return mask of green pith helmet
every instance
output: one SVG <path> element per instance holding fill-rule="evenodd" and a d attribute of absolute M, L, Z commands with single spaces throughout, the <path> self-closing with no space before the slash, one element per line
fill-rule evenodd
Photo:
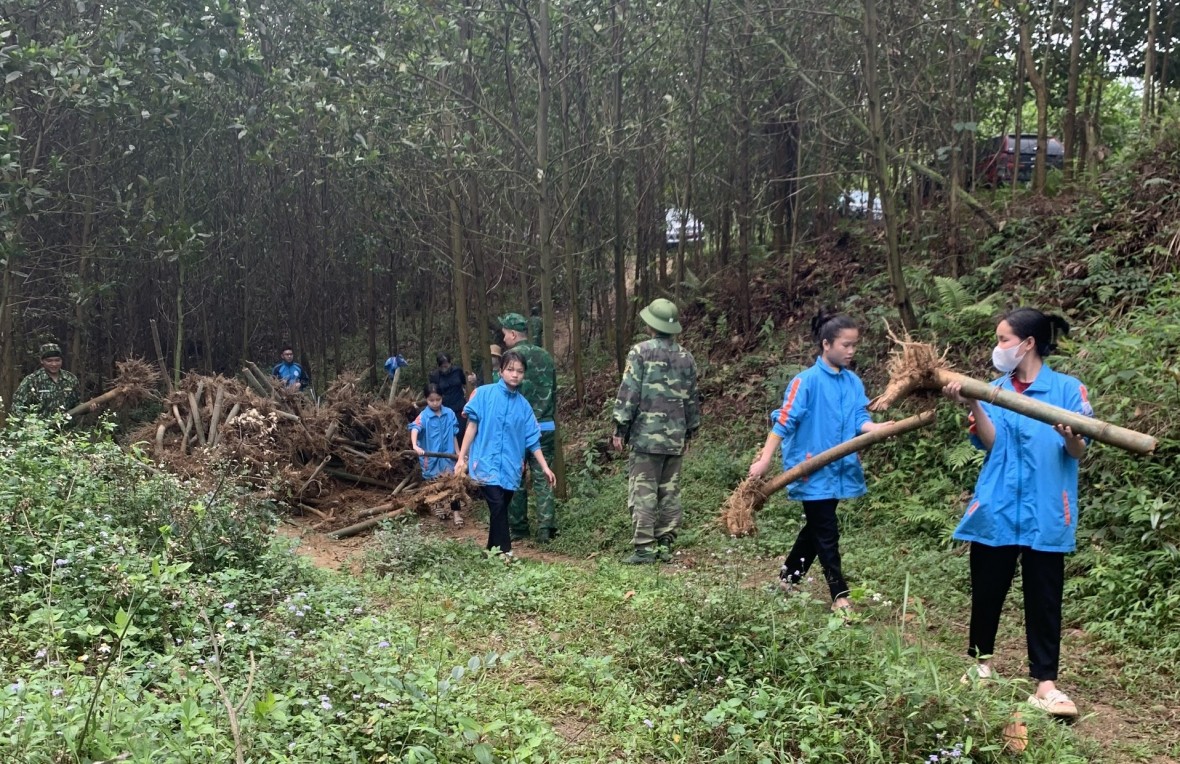
<path fill-rule="evenodd" d="M 517 313 L 509 313 L 499 317 L 499 322 L 502 328 L 523 333 L 527 333 L 528 329 L 525 317 Z"/>
<path fill-rule="evenodd" d="M 62 357 L 62 352 L 60 346 L 55 343 L 44 343 L 40 349 L 40 357 L 42 360 L 55 357 L 60 358 Z"/>
<path fill-rule="evenodd" d="M 646 324 L 658 332 L 671 335 L 678 334 L 683 330 L 678 320 L 678 307 L 671 301 L 663 298 L 657 298 L 646 307 L 640 311 L 640 316 Z"/>

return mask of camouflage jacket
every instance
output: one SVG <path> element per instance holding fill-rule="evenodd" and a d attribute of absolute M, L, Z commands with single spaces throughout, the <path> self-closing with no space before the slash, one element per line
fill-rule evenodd
<path fill-rule="evenodd" d="M 671 337 L 657 337 L 635 345 L 629 353 L 613 411 L 617 433 L 627 439 L 634 450 L 647 453 L 677 455 L 682 453 L 686 442 L 700 426 L 700 407 L 697 386 L 697 372 L 693 356 Z"/>
<path fill-rule="evenodd" d="M 551 355 L 541 347 L 534 344 L 529 340 L 523 340 L 510 349 L 521 354 L 527 365 L 525 377 L 520 387 L 521 392 L 531 405 L 538 422 L 543 424 L 554 421 L 556 410 L 556 372 L 554 362 Z"/>
<path fill-rule="evenodd" d="M 62 370 L 56 383 L 44 369 L 38 369 L 21 381 L 13 397 L 11 412 L 18 416 L 31 414 L 46 417 L 58 411 L 68 411 L 80 403 L 80 389 L 78 379 L 68 371 Z"/>

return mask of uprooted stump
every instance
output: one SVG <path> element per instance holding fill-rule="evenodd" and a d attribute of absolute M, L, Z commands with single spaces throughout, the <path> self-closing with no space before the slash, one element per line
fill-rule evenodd
<path fill-rule="evenodd" d="M 775 492 L 850 454 L 860 451 L 874 444 L 910 431 L 933 425 L 937 416 L 932 409 L 918 415 L 893 422 L 889 426 L 861 435 L 822 452 L 766 481 L 759 478 L 746 478 L 728 498 L 721 512 L 720 521 L 728 534 L 734 536 L 745 536 L 756 532 L 755 514 Z"/>
<path fill-rule="evenodd" d="M 435 513 L 438 508 L 443 508 L 448 515 L 455 507 L 460 513 L 470 506 L 472 496 L 478 489 L 478 485 L 467 477 L 453 474 L 440 477 L 403 494 L 391 496 L 388 502 L 354 513 L 353 518 L 359 521 L 330 532 L 328 536 L 338 539 L 359 534 L 389 520 L 412 513 Z"/>
<path fill-rule="evenodd" d="M 869 409 L 876 412 L 883 411 L 918 390 L 940 390 L 952 383 L 958 383 L 962 395 L 1010 410 L 1051 425 L 1068 425 L 1074 432 L 1134 453 L 1151 454 L 1157 446 L 1156 439 L 1148 435 L 1107 423 L 1089 416 L 1069 411 L 964 375 L 950 369 L 945 353 L 939 355 L 932 345 L 912 341 L 908 336 L 900 339 L 890 332 L 890 336 L 899 347 L 893 351 L 889 364 L 890 380 L 884 392 L 870 403 Z"/>
<path fill-rule="evenodd" d="M 116 363 L 117 374 L 110 390 L 76 406 L 67 413 L 72 416 L 77 416 L 90 411 L 92 407 L 106 405 L 118 408 L 137 406 L 145 401 L 156 397 L 161 378 L 159 373 L 155 367 L 140 359 L 131 358 Z"/>

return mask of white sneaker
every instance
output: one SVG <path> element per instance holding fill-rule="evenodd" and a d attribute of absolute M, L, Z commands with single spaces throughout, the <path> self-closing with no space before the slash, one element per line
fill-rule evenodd
<path fill-rule="evenodd" d="M 969 669 L 962 676 L 960 680 L 961 684 L 966 685 L 971 684 L 973 680 L 981 683 L 985 683 L 993 678 L 994 673 L 990 666 L 981 663 Z"/>
<path fill-rule="evenodd" d="M 1073 701 L 1062 691 L 1055 689 L 1042 698 L 1034 694 L 1029 696 L 1028 703 L 1052 716 L 1066 718 L 1074 718 L 1078 717 L 1078 711 Z"/>

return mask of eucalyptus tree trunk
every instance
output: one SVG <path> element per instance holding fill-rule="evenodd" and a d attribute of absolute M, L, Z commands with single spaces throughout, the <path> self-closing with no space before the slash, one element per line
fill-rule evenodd
<path fill-rule="evenodd" d="M 1154 98 L 1155 88 L 1154 79 L 1156 64 L 1155 52 L 1157 33 L 1157 0 L 1150 0 L 1148 11 L 1148 21 L 1144 65 L 1143 95 L 1141 105 L 1141 118 L 1140 123 L 1141 131 L 1145 134 L 1149 132 L 1154 114 Z"/>
<path fill-rule="evenodd" d="M 889 162 L 877 69 L 878 65 L 878 23 L 875 0 L 863 0 L 864 16 L 864 67 L 869 113 L 869 122 L 876 183 L 882 204 L 886 232 L 887 262 L 895 304 L 904 328 L 908 331 L 917 329 L 917 322 L 904 274 L 899 241 L 896 196 L 892 187 Z"/>
<path fill-rule="evenodd" d="M 543 332 L 543 345 L 552 355 L 554 331 L 556 321 L 553 296 L 553 281 L 552 228 L 553 218 L 550 188 L 549 155 L 549 116 L 551 92 L 550 78 L 552 58 L 550 39 L 550 9 L 548 0 L 540 0 L 537 41 L 538 93 L 536 148 L 537 205 L 541 277 L 540 282 L 543 325 L 548 329 Z"/>
<path fill-rule="evenodd" d="M 626 0 L 616 0 L 611 9 L 612 25 L 612 93 L 613 119 L 611 149 L 612 153 L 612 176 L 614 259 L 614 342 L 618 376 L 622 375 L 625 364 L 628 310 L 626 283 L 626 267 L 624 250 L 623 211 L 623 159 L 622 152 L 623 120 L 622 107 L 623 103 L 624 39 L 623 19 L 626 12 Z"/>
<path fill-rule="evenodd" d="M 1074 176 L 1077 148 L 1077 114 L 1081 51 L 1081 34 L 1086 0 L 1071 0 L 1071 29 L 1067 94 L 1063 131 L 1064 173 L 1067 180 L 1072 180 Z"/>
<path fill-rule="evenodd" d="M 563 212 L 560 218 L 560 238 L 565 265 L 568 307 L 570 319 L 569 349 L 574 377 L 575 401 L 580 411 L 585 405 L 585 384 L 582 360 L 581 317 L 581 306 L 584 301 L 580 291 L 579 257 L 577 253 L 581 251 L 582 241 L 570 242 L 571 207 L 574 203 L 571 192 L 572 175 L 571 162 L 573 149 L 570 136 L 571 108 L 570 79 L 571 75 L 570 54 L 570 20 L 568 9 L 563 9 L 561 45 L 562 74 L 559 88 L 561 121 L 561 167 L 560 190 Z M 555 325 L 548 334 L 555 334 Z"/>
<path fill-rule="evenodd" d="M 705 64 L 709 41 L 712 0 L 705 0 L 701 15 L 700 32 L 700 43 L 697 51 L 693 89 L 690 97 L 688 121 L 686 169 L 683 194 L 679 207 L 686 215 L 680 219 L 679 237 L 677 245 L 675 269 L 676 274 L 675 297 L 678 304 L 682 301 L 682 286 L 686 280 L 685 257 L 687 226 L 687 215 L 692 212 L 694 178 L 696 170 L 697 138 L 700 100 L 703 88 Z"/>
<path fill-rule="evenodd" d="M 1035 194 L 1042 195 L 1045 189 L 1048 141 L 1047 130 L 1048 106 L 1048 90 L 1046 81 L 1047 65 L 1049 56 L 1047 51 L 1044 60 L 1045 71 L 1038 71 L 1033 56 L 1031 36 L 1031 22 L 1026 15 L 1020 22 L 1020 49 L 1027 77 L 1033 89 L 1037 112 L 1037 134 L 1033 178 L 1033 190 Z M 1019 167 L 1021 140 L 1018 132 L 1015 148 L 1015 168 Z"/>

